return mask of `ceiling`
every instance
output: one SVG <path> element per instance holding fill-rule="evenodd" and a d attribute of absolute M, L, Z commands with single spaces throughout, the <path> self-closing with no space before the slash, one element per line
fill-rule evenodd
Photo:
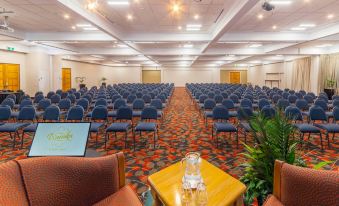
<path fill-rule="evenodd" d="M 260 7 L 265 0 L 97 0 L 97 6 L 91 10 L 88 5 L 96 0 L 0 0 L 0 7 L 16 13 L 9 15 L 9 25 L 16 30 L 12 33 L 0 32 L 0 41 L 13 41 L 24 40 L 39 45 L 57 49 L 55 53 L 80 61 L 84 61 L 115 66 L 152 66 L 172 68 L 183 67 L 214 67 L 239 66 L 251 66 L 286 61 L 304 56 L 339 52 L 339 0 L 281 0 L 291 2 L 285 5 L 275 5 L 275 10 L 267 12 Z M 127 5 L 112 5 L 108 2 L 128 2 Z M 177 4 L 178 12 L 172 11 Z"/>

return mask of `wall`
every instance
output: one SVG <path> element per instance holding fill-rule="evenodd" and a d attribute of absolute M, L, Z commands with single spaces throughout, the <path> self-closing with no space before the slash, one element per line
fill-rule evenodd
<path fill-rule="evenodd" d="M 238 70 L 240 73 L 240 83 L 244 84 L 248 83 L 247 72 L 247 68 L 224 68 L 220 70 L 220 82 L 223 83 L 230 83 L 230 72 L 235 71 L 237 72 Z"/>
<path fill-rule="evenodd" d="M 86 77 L 85 83 L 87 87 L 98 86 L 101 82 L 101 78 L 103 77 L 107 78 L 107 84 L 120 83 L 137 83 L 141 82 L 141 67 L 130 67 L 132 68 L 124 67 L 112 67 L 93 64 L 77 62 L 76 61 L 62 60 L 62 67 L 68 68 L 72 68 L 72 87 L 78 88 L 78 82 L 76 82 L 75 77 Z M 58 85 L 61 87 L 61 84 Z"/>
<path fill-rule="evenodd" d="M 165 68 L 167 69 L 163 69 L 163 82 L 166 83 L 174 83 L 176 87 L 184 87 L 186 83 L 219 83 L 220 81 L 220 69 L 216 68 L 210 68 L 206 69 L 200 68 Z"/>

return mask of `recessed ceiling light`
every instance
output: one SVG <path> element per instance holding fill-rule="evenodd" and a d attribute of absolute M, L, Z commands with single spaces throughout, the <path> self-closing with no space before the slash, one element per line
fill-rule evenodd
<path fill-rule="evenodd" d="M 235 55 L 231 54 L 229 54 L 228 57 L 235 57 Z"/>
<path fill-rule="evenodd" d="M 252 44 L 248 47 L 253 48 L 257 48 L 263 46 L 262 44 Z"/>
<path fill-rule="evenodd" d="M 276 57 L 283 57 L 283 55 L 276 55 Z"/>
<path fill-rule="evenodd" d="M 291 30 L 296 31 L 302 31 L 307 29 L 304 27 L 294 27 L 292 28 L 291 29 Z"/>
<path fill-rule="evenodd" d="M 129 19 L 130 21 L 133 20 L 133 16 L 130 14 L 129 14 L 126 16 L 128 21 Z"/>
<path fill-rule="evenodd" d="M 92 31 L 97 31 L 98 29 L 94 27 L 84 27 L 83 30 Z"/>
<path fill-rule="evenodd" d="M 197 20 L 201 17 L 197 14 L 195 14 L 194 17 L 195 20 Z"/>
<path fill-rule="evenodd" d="M 76 24 L 77 27 L 91 27 L 93 25 L 89 24 Z"/>
<path fill-rule="evenodd" d="M 76 30 L 76 26 L 74 26 L 70 27 L 74 30 Z"/>
<path fill-rule="evenodd" d="M 189 31 L 199 31 L 201 29 L 202 25 L 200 24 L 187 24 L 186 26 L 186 30 Z"/>
<path fill-rule="evenodd" d="M 111 0 L 107 2 L 109 5 L 119 5 L 117 6 L 121 5 L 124 6 L 125 5 L 129 5 L 129 3 L 130 5 L 129 0 Z"/>
<path fill-rule="evenodd" d="M 193 48 L 193 44 L 184 44 L 183 47 L 186 48 Z"/>
<path fill-rule="evenodd" d="M 257 17 L 259 19 L 263 19 L 264 17 L 264 15 L 262 14 L 258 14 Z"/>
<path fill-rule="evenodd" d="M 273 30 L 276 30 L 277 28 L 276 24 L 275 26 L 274 24 L 272 27 Z"/>
<path fill-rule="evenodd" d="M 292 3 L 292 1 L 290 0 L 273 0 L 269 1 L 270 4 L 277 5 L 288 5 Z"/>
<path fill-rule="evenodd" d="M 334 15 L 332 14 L 328 14 L 327 17 L 329 19 L 333 19 Z"/>
<path fill-rule="evenodd" d="M 92 0 L 94 1 L 90 1 L 87 5 L 87 9 L 91 10 L 95 10 L 98 6 L 98 4 L 97 0 Z"/>
<path fill-rule="evenodd" d="M 178 26 L 178 30 L 182 30 L 182 26 Z"/>
<path fill-rule="evenodd" d="M 324 48 L 334 46 L 331 44 L 321 44 L 323 45 L 318 45 L 315 47 L 320 48 Z"/>
<path fill-rule="evenodd" d="M 300 24 L 299 27 L 315 27 L 317 25 L 313 24 Z"/>
<path fill-rule="evenodd" d="M 127 48 L 128 46 L 124 44 L 118 44 L 117 46 L 121 48 Z"/>
<path fill-rule="evenodd" d="M 186 28 L 186 31 L 200 31 L 202 29 L 200 28 Z"/>
<path fill-rule="evenodd" d="M 70 15 L 68 14 L 64 14 L 63 18 L 64 16 L 64 19 L 68 20 L 66 19 L 70 19 Z"/>

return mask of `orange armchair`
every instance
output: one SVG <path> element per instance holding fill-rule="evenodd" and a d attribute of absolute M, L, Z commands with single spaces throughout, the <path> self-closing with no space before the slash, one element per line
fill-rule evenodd
<path fill-rule="evenodd" d="M 339 173 L 334 171 L 323 171 L 299 167 L 276 160 L 274 170 L 274 179 L 273 194 L 268 197 L 263 206 L 300 206 L 323 205 L 321 206 L 339 205 Z"/>
<path fill-rule="evenodd" d="M 130 187 L 125 185 L 125 174 L 124 157 L 123 153 L 118 153 L 113 155 L 96 158 L 53 157 L 44 157 L 19 160 L 14 160 L 6 163 L 0 164 L 0 205 L 18 205 L 22 206 L 26 205 L 39 206 L 54 205 L 59 206 L 63 205 L 76 206 L 98 205 L 99 206 L 107 205 L 122 206 L 141 206 L 142 204 L 135 193 Z"/>

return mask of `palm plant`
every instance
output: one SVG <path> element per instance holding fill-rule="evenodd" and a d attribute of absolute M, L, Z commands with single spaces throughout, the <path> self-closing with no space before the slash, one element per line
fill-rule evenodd
<path fill-rule="evenodd" d="M 246 152 L 242 154 L 249 160 L 244 166 L 246 167 L 244 176 L 240 178 L 247 186 L 247 191 L 245 197 L 245 202 L 248 206 L 253 202 L 254 198 L 258 199 L 259 205 L 264 200 L 266 196 L 272 192 L 273 188 L 273 179 L 274 163 L 276 159 L 284 161 L 290 164 L 294 164 L 303 166 L 304 164 L 300 157 L 297 156 L 297 141 L 294 140 L 295 127 L 291 124 L 281 111 L 271 119 L 265 118 L 265 116 L 261 114 L 253 117 L 249 122 L 252 129 L 252 135 L 257 143 L 253 146 L 245 145 Z"/>

